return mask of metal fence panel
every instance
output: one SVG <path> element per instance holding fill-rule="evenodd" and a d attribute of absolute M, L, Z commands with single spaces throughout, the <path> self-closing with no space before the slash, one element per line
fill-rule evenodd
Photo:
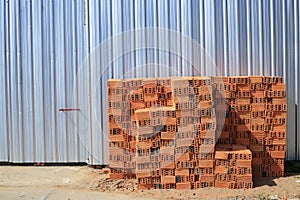
<path fill-rule="evenodd" d="M 91 164 L 107 164 L 108 143 L 105 136 L 107 129 L 107 117 L 105 113 L 107 109 L 106 82 L 108 78 L 190 75 L 208 75 L 216 73 L 209 65 L 210 61 L 197 52 L 190 43 L 171 34 L 151 34 L 145 30 L 120 43 L 113 39 L 99 55 L 90 65 L 99 67 L 79 78 L 77 76 L 85 59 L 103 42 L 112 36 L 138 28 L 151 27 L 170 29 L 177 31 L 198 42 L 205 50 L 209 56 L 219 68 L 218 75 L 276 75 L 284 77 L 287 85 L 288 98 L 287 129 L 287 160 L 300 159 L 300 111 L 299 104 L 300 52 L 299 48 L 300 2 L 296 0 L 277 1 L 251 0 L 232 1 L 228 0 L 194 0 L 190 1 L 170 0 L 157 1 L 153 0 L 106 1 L 90 0 L 67 1 L 53 0 L 40 1 L 24 0 L 8 0 L 0 2 L 0 89 L 2 93 L 0 100 L 0 130 L 0 161 L 21 162 L 87 162 Z M 138 50 L 121 56 L 113 62 L 101 80 L 96 80 L 104 67 L 104 59 L 109 60 L 117 55 L 118 49 L 137 46 L 144 41 L 148 44 L 163 44 L 181 50 L 183 57 L 157 49 Z M 58 112 L 59 107 L 81 107 L 81 112 Z M 192 55 L 192 63 L 199 63 L 200 72 L 195 72 L 190 62 L 182 58 L 187 55 Z M 88 95 L 90 99 L 87 103 L 82 94 Z M 163 66 L 173 66 L 175 70 L 169 70 Z M 142 70 L 134 68 L 143 65 Z M 95 81 L 97 87 L 91 90 Z M 156 63 L 161 65 L 149 64 Z"/>

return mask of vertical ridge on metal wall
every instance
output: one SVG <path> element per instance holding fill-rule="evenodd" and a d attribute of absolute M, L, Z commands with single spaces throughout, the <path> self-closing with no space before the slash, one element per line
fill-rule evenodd
<path fill-rule="evenodd" d="M 6 27 L 6 22 L 4 17 L 0 17 L 0 50 L 0 91 L 2 91 L 2 94 L 0 98 L 0 110 L 2 114 L 2 117 L 0 121 L 0 130 L 2 130 L 0 137 L 1 144 L 0 145 L 0 159 L 5 162 L 9 161 L 9 132 L 8 128 L 9 118 L 8 111 L 9 103 L 8 105 L 7 80 L 7 74 L 6 53 L 6 37 L 5 33 Z M 6 14 L 5 13 L 6 9 L 5 8 L 6 1 L 2 1 L 0 4 L 0 13 Z"/>
<path fill-rule="evenodd" d="M 299 45 L 300 39 L 300 35 L 299 30 L 300 32 L 299 24 L 300 26 L 299 11 L 300 5 L 299 1 L 295 0 L 294 3 L 293 8 L 294 6 L 294 14 L 295 38 L 295 44 L 294 42 L 295 48 L 295 76 L 294 74 L 295 80 L 295 110 L 296 114 L 295 121 L 295 133 L 299 133 L 300 131 L 299 127 L 300 129 L 299 119 L 300 115 L 299 102 L 300 102 L 299 97 L 299 83 L 300 85 L 299 78 L 299 70 L 300 62 L 299 58 L 300 52 Z M 300 159 L 300 149 L 299 145 L 300 139 L 300 135 L 298 134 L 296 134 L 296 148 L 297 146 L 296 153 L 296 158 Z"/>
<path fill-rule="evenodd" d="M 297 157 L 296 152 L 297 147 L 296 142 L 295 117 L 296 119 L 295 105 L 296 107 L 295 97 L 295 93 L 296 89 L 295 84 L 295 57 L 294 59 L 295 51 L 294 47 L 295 48 L 294 44 L 295 39 L 294 24 L 294 15 L 293 2 L 292 0 L 288 0 L 287 2 L 286 0 L 286 8 L 285 6 L 286 12 L 286 23 L 287 21 L 286 27 L 287 31 L 286 38 L 285 37 L 287 47 L 286 49 L 287 61 L 286 63 L 287 67 L 286 76 L 287 92 L 288 96 L 287 101 L 288 101 L 287 124 L 287 151 L 288 159 L 294 159 Z"/>

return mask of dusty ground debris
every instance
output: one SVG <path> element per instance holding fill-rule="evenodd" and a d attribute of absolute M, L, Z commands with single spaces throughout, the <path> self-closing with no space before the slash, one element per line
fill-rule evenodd
<path fill-rule="evenodd" d="M 277 195 L 279 199 L 300 199 L 300 183 L 294 182 L 299 179 L 299 174 L 286 174 L 286 177 L 274 178 L 260 178 L 257 182 L 254 178 L 254 183 L 257 183 L 256 187 L 250 190 L 239 189 L 235 190 L 216 188 L 203 188 L 192 190 L 142 190 L 137 190 L 136 180 L 126 180 L 125 186 L 131 187 L 135 191 L 115 186 L 115 189 L 110 190 L 111 186 L 115 184 L 117 180 L 112 180 L 108 179 L 108 175 L 97 169 L 92 169 L 86 166 L 76 167 L 68 167 L 64 166 L 56 167 L 44 167 L 0 166 L 0 199 L 10 200 L 19 199 L 45 199 L 49 200 L 62 199 L 106 199 L 111 200 L 120 199 L 124 200 L 137 199 L 228 199 L 262 199 L 271 196 L 275 197 Z M 64 183 L 62 178 L 67 178 L 71 181 L 68 183 Z"/>
<path fill-rule="evenodd" d="M 107 178 L 99 180 L 96 186 L 90 187 L 90 189 L 96 189 L 102 191 L 102 192 L 107 191 L 133 191 L 137 190 L 137 185 L 136 180 L 132 179 L 128 179 L 114 180 Z"/>

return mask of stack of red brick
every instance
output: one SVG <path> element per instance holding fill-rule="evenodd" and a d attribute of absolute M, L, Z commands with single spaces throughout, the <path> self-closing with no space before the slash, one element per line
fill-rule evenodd
<path fill-rule="evenodd" d="M 225 117 L 223 128 L 222 123 L 218 123 L 221 133 L 216 148 L 230 149 L 232 145 L 236 144 L 245 146 L 251 150 L 253 159 L 252 158 L 253 177 L 260 177 L 264 176 L 271 177 L 278 177 L 284 175 L 284 164 L 286 137 L 285 133 L 286 129 L 286 109 L 287 111 L 285 85 L 281 77 L 263 77 L 259 76 L 255 77 L 243 77 L 225 77 L 221 78 L 215 77 L 213 80 L 216 90 L 216 108 L 225 102 L 225 113 L 217 113 L 217 121 L 221 121 Z"/>
<path fill-rule="evenodd" d="M 243 189 L 253 188 L 252 177 L 252 167 L 251 163 L 252 159 L 252 155 L 250 150 L 246 149 L 242 146 L 235 149 L 233 145 L 233 149 L 229 151 L 223 150 L 217 150 L 215 154 L 215 166 L 214 170 L 215 178 L 215 187 L 223 188 L 238 189 L 245 188 Z"/>
<path fill-rule="evenodd" d="M 140 189 L 153 188 L 172 189 L 191 189 L 204 187 L 247 188 L 252 188 L 252 167 L 254 176 L 282 176 L 285 144 L 285 114 L 286 110 L 284 85 L 281 78 L 275 77 L 183 77 L 179 78 L 112 80 L 108 80 L 109 108 L 109 155 L 112 179 L 130 178 L 137 178 Z"/>
<path fill-rule="evenodd" d="M 137 89 L 143 85 L 141 80 L 131 80 L 126 81 L 114 80 L 109 80 L 108 83 L 108 99 L 109 105 L 108 112 L 109 124 L 108 122 L 109 136 L 109 159 L 111 171 L 110 176 L 112 179 L 135 178 L 136 170 L 136 166 L 135 162 L 136 156 L 136 126 L 130 117 L 135 116 L 131 114 L 130 97 L 131 99 L 130 93 L 134 92 Z"/>
<path fill-rule="evenodd" d="M 215 136 L 215 129 L 216 125 L 215 112 L 213 106 L 213 89 L 210 77 L 187 77 L 185 78 L 172 79 L 172 87 L 174 94 L 174 101 L 176 112 L 177 129 L 175 143 L 175 163 L 176 161 L 175 171 L 176 189 L 190 189 L 204 187 L 210 187 L 214 186 L 214 175 L 213 171 Z"/>

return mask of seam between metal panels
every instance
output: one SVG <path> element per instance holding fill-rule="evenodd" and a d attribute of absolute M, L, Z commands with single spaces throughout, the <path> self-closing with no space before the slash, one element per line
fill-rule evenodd
<path fill-rule="evenodd" d="M 8 71 L 7 68 L 9 67 L 4 67 L 5 73 L 4 72 L 5 78 L 5 90 L 6 116 L 6 123 L 7 131 L 6 129 L 7 141 L 7 161 L 10 161 L 10 149 L 11 145 L 10 142 L 11 124 L 9 121 L 9 114 L 8 109 L 10 106 L 8 99 L 9 95 L 8 94 L 8 77 L 10 76 L 7 76 Z M 3 54 L 4 58 L 4 62 L 5 66 L 8 66 L 7 61 L 7 54 L 6 56 L 7 48 L 7 39 L 6 41 L 7 34 L 5 30 L 4 33 L 4 50 Z M 5 7 L 6 2 L 4 0 L 3 2 L 4 18 L 3 20 L 5 28 L 7 27 L 6 17 L 6 5 Z"/>
<path fill-rule="evenodd" d="M 63 8 L 62 8 L 64 13 L 63 14 L 63 18 L 62 20 L 64 33 L 63 34 L 64 43 L 63 41 L 64 55 L 64 67 L 63 65 L 64 71 L 64 106 L 68 106 L 67 101 L 67 69 L 66 63 L 67 65 L 66 57 L 67 59 L 66 52 L 67 48 L 66 41 L 66 12 L 67 14 L 66 7 L 66 3 L 64 0 L 63 4 Z M 68 127 L 68 112 L 66 112 L 64 116 L 65 118 L 65 126 L 66 146 L 66 160 L 68 163 L 69 159 L 69 147 L 68 140 L 69 142 Z"/>
<path fill-rule="evenodd" d="M 182 31 L 182 20 L 181 16 L 182 12 L 181 3 L 179 0 L 178 4 L 179 18 L 178 16 L 179 22 L 179 29 L 181 33 Z M 183 46 L 181 42 L 181 41 L 178 43 L 179 47 L 177 47 L 181 50 L 179 51 L 182 52 L 182 46 Z M 182 67 L 180 67 L 180 72 L 178 73 L 182 74 L 183 72 Z M 203 26 L 205 26 L 205 22 L 203 17 Z M 182 61 L 180 58 L 180 66 L 182 66 Z M 158 63 L 160 63 L 159 58 L 160 58 L 158 53 Z M 158 76 L 160 76 L 160 73 L 158 73 Z M 203 5 L 203 9 L 204 11 L 204 7 Z M 204 36 L 205 34 L 203 30 Z M 159 8 L 158 4 L 157 7 Z M 157 71 L 160 72 L 160 70 Z M 159 43 L 159 40 L 158 41 Z"/>
<path fill-rule="evenodd" d="M 275 50 L 276 52 L 275 46 L 275 42 L 276 32 L 274 32 L 275 28 L 274 19 L 275 5 L 274 7 L 273 1 L 270 1 L 270 32 L 271 39 L 270 37 L 271 42 L 270 46 L 271 52 L 271 74 L 269 75 L 274 76 L 276 74 L 275 59 Z"/>
<path fill-rule="evenodd" d="M 94 162 L 93 157 L 93 135 L 92 118 L 93 108 L 92 103 L 92 97 L 91 80 L 91 64 L 90 55 L 88 58 L 89 65 L 88 63 L 88 70 L 89 94 L 89 112 L 90 136 L 89 141 L 90 145 L 90 149 L 89 156 L 91 165 L 93 165 Z M 88 39 L 89 37 L 87 44 L 88 42 L 88 53 L 92 52 L 91 51 L 91 45 L 89 41 L 90 39 L 90 16 L 91 15 L 87 14 L 87 27 L 88 25 L 87 34 Z M 88 12 L 86 13 L 89 13 L 90 8 L 89 1 L 86 1 L 86 8 Z"/>
<path fill-rule="evenodd" d="M 76 83 L 76 75 L 79 70 L 78 69 L 78 57 L 79 53 L 78 52 L 79 46 L 78 44 L 77 23 L 74 23 L 74 27 L 75 43 L 76 58 L 75 59 L 75 69 L 74 84 L 74 90 L 76 94 L 75 97 L 75 107 L 78 108 L 78 86 Z M 76 112 L 76 124 L 73 126 L 77 126 L 74 129 L 76 137 L 77 145 L 76 143 L 77 149 L 77 158 L 79 162 L 80 160 L 80 149 L 81 149 L 80 145 L 79 128 L 79 124 L 78 115 Z M 75 3 L 74 6 L 74 21 L 76 21 L 76 18 L 78 14 L 77 11 L 77 3 Z M 74 93 L 72 96 L 74 97 Z"/>
<path fill-rule="evenodd" d="M 170 17 L 171 13 L 170 15 L 170 10 L 168 10 L 167 20 L 167 24 L 170 25 L 171 18 Z M 171 56 L 170 52 L 168 52 L 169 56 L 168 57 L 168 61 L 166 62 L 171 63 Z M 172 73 L 171 68 L 170 68 L 168 72 L 169 75 Z M 167 2 L 167 7 L 170 8 L 170 2 Z M 145 9 L 147 9 L 147 2 L 145 5 Z M 146 16 L 145 18 L 146 23 L 145 21 L 146 24 L 147 21 Z M 171 47 L 170 41 L 169 43 L 169 47 Z M 146 54 L 146 59 L 147 59 L 148 56 Z M 169 33 L 168 37 L 171 38 L 169 37 L 170 35 Z M 189 53 L 193 53 L 192 51 Z M 146 61 L 146 63 L 148 63 L 147 60 Z M 192 15 L 192 12 L 191 13 Z M 146 33 L 147 35 L 147 32 Z M 146 37 L 147 39 L 147 36 Z"/>
<path fill-rule="evenodd" d="M 242 73 L 244 73 L 244 71 L 242 71 L 241 61 L 240 56 L 241 58 L 241 51 L 240 53 L 241 45 L 240 38 L 241 38 L 240 36 L 241 32 L 239 23 L 240 23 L 238 10 L 239 8 L 239 2 L 241 1 L 237 1 L 236 4 L 235 16 L 236 20 L 236 38 L 237 42 L 236 46 L 238 54 L 237 58 L 236 56 L 237 62 L 236 62 L 238 65 L 238 74 L 241 75 L 246 75 Z"/>
<path fill-rule="evenodd" d="M 14 115 L 16 122 L 17 130 L 15 129 L 17 132 L 15 132 L 16 134 L 21 134 L 21 138 L 22 136 L 22 132 L 20 133 L 20 121 L 19 114 L 20 110 L 19 99 L 19 75 L 18 77 L 19 71 L 19 69 L 17 57 L 13 55 L 17 52 L 17 36 L 15 35 L 11 37 L 13 41 L 9 41 L 12 42 L 13 49 L 10 49 L 11 53 L 10 55 L 12 62 L 15 65 L 12 65 L 13 69 L 13 73 L 11 74 L 12 78 L 13 85 L 16 87 L 14 92 L 15 96 L 15 104 L 17 113 L 15 113 L 15 117 Z M 10 4 L 10 8 L 12 11 L 11 15 L 9 16 L 13 19 L 12 21 L 14 22 L 10 28 L 10 32 L 16 31 L 17 27 L 17 19 L 15 11 L 14 13 L 15 7 L 11 6 L 15 4 Z M 21 150 L 19 138 L 18 138 L 17 142 L 18 147 L 17 147 L 19 152 L 21 155 L 22 157 L 22 153 L 19 151 Z M 19 158 L 21 156 L 18 154 Z M 14 76 L 15 78 L 12 77 Z"/>
<path fill-rule="evenodd" d="M 286 21 L 286 7 L 284 2 L 282 2 L 282 23 L 283 23 L 282 27 L 283 31 L 282 29 L 283 34 L 282 35 L 283 45 L 284 49 L 287 49 L 286 37 L 286 33 L 285 29 L 287 28 Z M 286 68 L 287 64 L 286 57 L 286 51 L 283 51 L 283 64 L 284 68 L 283 69 L 283 73 L 286 79 L 287 75 L 287 71 Z M 287 85 L 287 81 L 285 78 L 284 80 Z"/>
<path fill-rule="evenodd" d="M 103 117 L 100 118 L 102 119 L 100 123 L 101 125 L 101 129 L 99 129 L 103 132 L 99 133 L 102 135 L 100 135 L 101 139 L 101 146 L 102 150 L 101 154 L 102 158 L 102 161 L 104 161 L 104 136 L 103 134 L 104 130 Z M 100 1 L 98 5 L 99 15 L 99 26 L 100 30 L 102 29 L 101 26 L 101 3 Z M 100 97 L 101 101 L 103 101 L 102 92 L 101 93 L 102 85 L 102 78 L 103 78 L 101 75 L 100 80 Z M 103 113 L 103 103 L 101 103 L 100 106 L 100 115 L 102 110 Z M 99 56 L 100 58 L 100 63 L 101 63 L 102 56 L 102 52 L 101 51 Z M 100 69 L 103 69 L 103 65 L 102 67 L 101 64 L 100 65 Z M 101 38 L 101 34 L 99 37 Z M 105 111 L 104 113 L 106 113 Z"/>
<path fill-rule="evenodd" d="M 42 38 L 41 46 L 41 50 L 42 54 L 41 59 L 42 65 L 43 67 L 41 67 L 42 83 L 41 81 L 42 95 L 42 110 L 43 128 L 43 134 L 44 152 L 44 156 L 43 161 L 46 162 L 47 158 L 47 150 L 46 133 L 45 115 L 45 105 L 44 98 L 45 92 L 44 87 L 44 64 L 43 64 L 45 61 L 45 52 L 43 46 L 44 48 L 44 32 L 43 13 L 43 2 L 45 1 L 41 1 L 41 21 L 41 40 Z"/>
<path fill-rule="evenodd" d="M 224 49 L 223 53 L 224 59 L 223 64 L 224 62 L 224 70 L 223 68 L 224 75 L 227 75 L 228 73 L 228 69 L 229 71 L 228 67 L 229 63 L 228 58 L 228 41 L 227 43 L 228 39 L 228 32 L 227 23 L 228 25 L 227 18 L 227 1 L 225 1 L 223 5 L 223 10 L 222 8 L 223 14 L 223 41 Z"/>
<path fill-rule="evenodd" d="M 300 130 L 300 93 L 299 89 L 298 87 L 297 95 L 298 95 L 297 102 L 298 107 L 297 114 L 297 119 L 296 124 L 298 124 L 297 131 L 296 133 L 298 134 L 298 156 L 297 158 L 299 161 L 300 157 L 300 147 L 299 142 L 300 144 L 300 138 L 299 134 Z M 300 3 L 299 1 L 295 1 L 298 3 L 297 11 L 298 10 L 297 14 L 298 20 L 298 31 L 297 29 L 298 37 L 298 51 L 298 55 L 296 55 L 298 59 L 298 66 L 300 65 L 300 44 L 299 46 L 300 38 Z M 298 75 L 297 73 L 298 81 L 298 86 L 299 88 L 300 82 L 299 78 L 300 76 L 300 71 L 299 66 L 298 69 Z"/>
<path fill-rule="evenodd" d="M 19 62 L 20 63 L 16 62 L 20 65 L 16 67 L 19 68 L 19 84 L 18 84 L 20 103 L 19 102 L 20 107 L 21 117 L 21 132 L 22 138 L 21 136 L 22 142 L 21 140 L 22 150 L 22 159 L 24 162 L 25 158 L 25 144 L 24 125 L 24 109 L 23 105 L 24 105 L 23 97 L 23 93 L 24 91 L 22 89 L 23 82 L 22 77 L 23 79 L 22 71 L 23 73 L 22 66 L 22 57 L 21 38 L 21 34 L 16 34 L 17 47 L 17 51 L 21 51 L 16 53 L 20 55 Z M 21 25 L 20 8 L 20 0 L 15 2 L 17 3 L 18 16 L 18 22 L 16 25 L 18 28 L 18 32 L 22 33 Z M 16 59 L 18 60 L 18 56 Z M 17 15 L 17 13 L 15 14 Z M 17 16 L 15 17 L 17 18 Z M 18 36 L 18 40 L 17 38 Z"/>
<path fill-rule="evenodd" d="M 259 75 L 263 75 L 263 71 L 262 67 L 263 63 L 263 39 L 262 28 L 263 24 L 262 26 L 263 21 L 262 16 L 263 16 L 261 8 L 261 1 L 258 1 L 258 23 L 259 31 L 258 29 L 259 35 L 259 63 Z M 258 75 L 258 74 L 254 74 L 257 75 Z"/>
<path fill-rule="evenodd" d="M 252 44 L 251 31 L 252 33 L 251 20 L 250 16 L 251 14 L 251 4 L 248 2 L 251 0 L 247 0 L 246 3 L 246 18 L 247 28 L 246 27 L 247 35 L 247 53 L 248 75 L 252 75 L 252 61 L 251 56 L 252 48 Z"/>
<path fill-rule="evenodd" d="M 284 2 L 282 2 L 282 19 L 283 17 L 282 21 L 283 25 L 282 23 L 282 30 L 283 28 L 282 32 L 284 33 L 282 35 L 283 39 L 282 37 L 283 45 L 284 49 L 287 49 L 286 36 L 286 34 L 285 29 L 287 28 L 286 21 L 286 7 Z M 285 78 L 284 81 L 287 86 L 287 79 L 286 81 L 288 71 L 286 69 L 287 64 L 286 57 L 287 57 L 286 55 L 286 51 L 283 51 L 283 66 L 284 64 L 283 73 Z M 288 155 L 288 148 L 286 148 L 286 156 L 289 160 Z M 287 118 L 288 116 L 288 111 L 287 113 Z M 288 132 L 288 128 L 287 126 L 287 130 Z M 289 110 L 289 105 L 288 108 Z"/>
<path fill-rule="evenodd" d="M 56 161 L 57 163 L 59 159 L 58 152 L 58 147 L 57 130 L 57 112 L 56 110 L 57 106 L 57 102 L 56 85 L 56 68 L 55 64 L 56 56 L 56 51 L 55 49 L 56 47 L 54 39 L 55 39 L 55 34 L 56 28 L 54 24 L 55 24 L 54 20 L 55 12 L 54 6 L 54 2 L 52 1 L 51 5 L 52 7 L 51 11 L 52 15 L 52 21 L 53 31 L 52 35 L 53 41 L 53 67 L 52 72 L 53 70 L 53 76 L 52 81 L 53 79 L 53 84 L 54 88 L 53 93 L 54 107 L 53 105 L 54 125 L 54 131 L 55 137 L 54 135 L 55 151 L 55 155 Z"/>
<path fill-rule="evenodd" d="M 31 53 L 31 68 L 32 78 L 31 82 L 32 86 L 32 113 L 33 113 L 32 117 L 33 133 L 32 131 L 33 143 L 33 162 L 36 162 L 36 149 L 35 132 L 35 116 L 34 118 L 35 112 L 35 104 L 34 95 L 35 91 L 34 82 L 34 75 L 33 71 L 34 66 L 33 59 L 33 53 Z M 33 38 L 32 25 L 33 27 L 32 20 L 32 13 L 33 11 L 32 6 L 32 2 L 30 5 L 30 29 L 31 37 L 30 35 L 31 41 L 31 48 L 33 48 Z"/>
<path fill-rule="evenodd" d="M 216 43 L 215 46 L 215 62 L 217 69 L 220 64 L 219 59 L 219 54 L 217 50 L 218 47 L 217 42 L 217 25 L 218 27 L 217 18 L 217 12 L 216 14 L 217 6 L 215 2 L 214 3 L 213 7 L 214 9 L 214 26 L 215 26 L 214 28 L 215 32 L 214 39 Z M 193 53 L 192 55 L 194 55 Z M 194 73 L 193 75 L 195 75 Z"/>
<path fill-rule="evenodd" d="M 297 31 L 298 33 L 297 18 L 298 20 L 297 4 L 297 0 L 294 0 L 294 34 L 295 38 L 294 41 L 295 47 L 294 51 L 295 59 L 294 63 L 295 61 L 294 67 L 295 65 L 295 75 L 294 73 L 295 81 L 295 87 L 297 87 L 297 83 L 299 83 L 299 82 L 296 77 L 297 77 L 297 73 L 299 69 L 297 69 L 298 63 L 298 55 L 297 57 L 298 51 L 298 46 L 299 42 L 298 37 Z M 298 125 L 297 120 L 298 116 L 298 108 L 297 101 L 299 101 L 299 100 L 296 95 L 297 95 L 297 91 L 295 89 L 296 94 L 295 95 L 295 100 L 298 100 L 296 101 L 295 102 L 295 139 L 295 148 L 296 146 L 295 155 L 296 159 L 297 159 L 299 155 L 298 154 L 298 150 L 299 146 L 297 145 L 298 141 Z M 299 88 L 298 89 L 299 91 Z"/>
<path fill-rule="evenodd" d="M 6 11 L 7 11 L 6 15 L 5 15 L 7 19 L 6 22 L 6 29 L 8 33 L 7 36 L 6 41 L 7 39 L 8 48 L 6 51 L 6 57 L 9 64 L 8 63 L 9 68 L 7 76 L 8 76 L 9 80 L 8 82 L 9 86 L 9 93 L 10 111 L 10 144 L 11 156 L 10 156 L 12 160 L 14 159 L 13 152 L 14 145 L 13 144 L 14 139 L 13 138 L 13 130 L 12 110 L 12 102 L 11 77 L 11 72 L 10 49 L 10 45 L 11 47 L 10 40 L 10 19 L 9 14 L 10 16 L 9 7 L 9 2 L 6 2 L 5 12 Z"/>
<path fill-rule="evenodd" d="M 110 17 L 110 21 L 112 21 L 112 1 L 109 1 L 109 6 L 110 14 L 109 12 L 110 16 L 108 17 Z M 110 56 L 114 55 L 113 54 L 113 47 L 112 49 L 113 45 L 113 40 L 109 41 L 111 42 L 110 47 L 111 47 L 110 50 L 110 54 L 111 52 Z M 111 68 L 112 76 L 111 78 L 115 78 L 114 76 L 113 69 L 113 65 L 108 66 Z M 112 36 L 113 33 L 113 27 L 110 23 L 110 32 Z"/>

